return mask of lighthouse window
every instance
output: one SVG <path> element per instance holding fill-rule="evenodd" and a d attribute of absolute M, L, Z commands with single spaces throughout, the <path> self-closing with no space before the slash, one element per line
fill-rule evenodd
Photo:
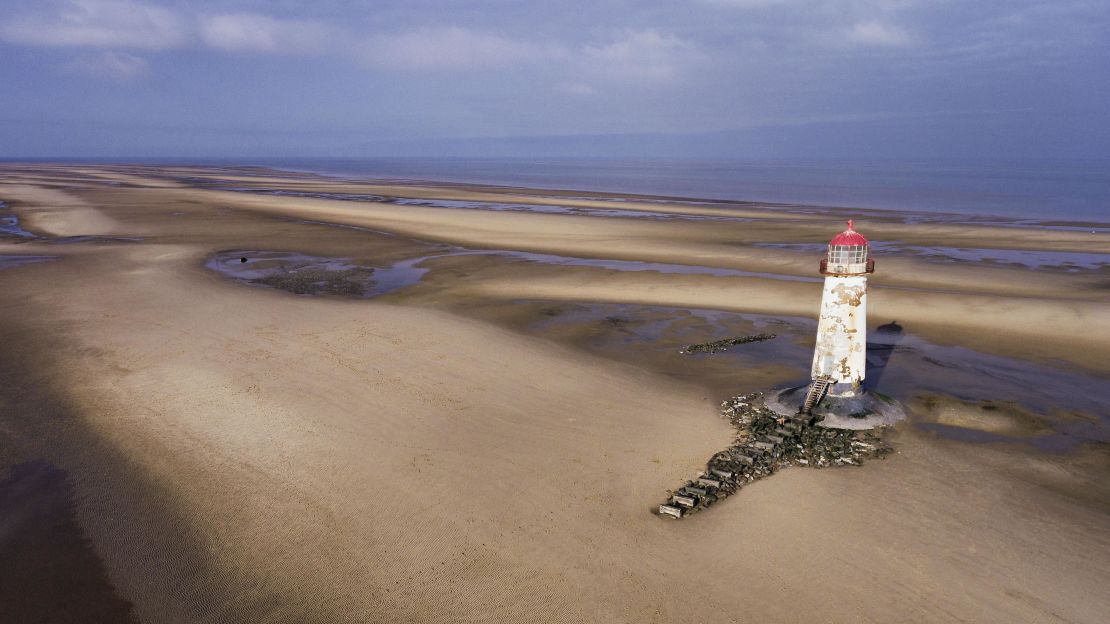
<path fill-rule="evenodd" d="M 837 265 L 866 263 L 867 257 L 867 246 L 857 245 L 834 245 L 829 247 L 828 259 L 830 264 Z"/>

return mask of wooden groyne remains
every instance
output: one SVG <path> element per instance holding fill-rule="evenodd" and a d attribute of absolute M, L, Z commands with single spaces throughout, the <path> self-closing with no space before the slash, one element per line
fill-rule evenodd
<path fill-rule="evenodd" d="M 658 514 L 679 519 L 705 508 L 738 491 L 746 485 L 775 473 L 779 469 L 794 465 L 820 468 L 834 466 L 860 466 L 866 459 L 883 457 L 892 452 L 874 432 L 821 427 L 807 414 L 784 417 L 764 406 L 762 392 L 730 398 L 722 403 L 722 413 L 737 429 L 738 435 L 735 443 L 712 457 L 698 476 L 672 492 L 669 499 L 658 507 Z"/>

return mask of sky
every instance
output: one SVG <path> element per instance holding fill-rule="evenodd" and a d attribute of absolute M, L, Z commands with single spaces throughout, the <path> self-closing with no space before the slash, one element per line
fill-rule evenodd
<path fill-rule="evenodd" d="M 1110 152 L 1110 3 L 1105 0 L 565 0 L 314 0 L 0 0 L 0 157 L 503 156 L 589 156 L 831 158 L 1106 158 Z"/>

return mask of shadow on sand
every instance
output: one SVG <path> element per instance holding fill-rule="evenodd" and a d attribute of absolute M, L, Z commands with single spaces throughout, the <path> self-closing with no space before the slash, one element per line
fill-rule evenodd
<path fill-rule="evenodd" d="M 867 367 L 864 385 L 866 389 L 871 390 L 878 388 L 885 370 L 898 344 L 904 336 L 904 328 L 893 319 L 890 323 L 879 326 L 871 336 L 867 346 Z"/>

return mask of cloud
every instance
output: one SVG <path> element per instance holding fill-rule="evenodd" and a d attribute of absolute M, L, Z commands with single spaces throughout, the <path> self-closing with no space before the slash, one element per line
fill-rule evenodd
<path fill-rule="evenodd" d="M 361 44 L 362 58 L 369 64 L 383 69 L 419 70 L 468 69 L 507 66 L 547 55 L 541 46 L 453 26 L 452 27 L 424 28 L 400 34 L 374 36 Z"/>
<path fill-rule="evenodd" d="M 586 45 L 583 50 L 583 59 L 588 69 L 617 78 L 651 82 L 667 82 L 678 78 L 682 72 L 703 58 L 700 50 L 693 44 L 674 35 L 661 33 L 655 30 L 625 31 L 615 40 L 605 45 Z"/>
<path fill-rule="evenodd" d="M 293 53 L 316 52 L 323 50 L 328 39 L 328 29 L 320 23 L 306 20 L 285 20 L 259 14 L 240 13 L 200 17 L 200 35 L 202 40 L 211 47 L 228 51 L 248 51 L 270 53 Z"/>
<path fill-rule="evenodd" d="M 69 70 L 82 74 L 119 81 L 129 81 L 146 75 L 149 70 L 149 64 L 145 59 L 128 53 L 111 51 L 106 51 L 101 53 L 82 55 L 67 66 Z"/>
<path fill-rule="evenodd" d="M 0 38 L 12 43 L 47 46 L 74 46 L 155 49 L 166 49 L 181 46 L 188 40 L 189 32 L 188 24 L 173 12 L 164 8 L 127 0 L 65 0 L 61 2 L 46 3 L 51 10 L 41 13 L 15 16 L 0 27 Z"/>
<path fill-rule="evenodd" d="M 868 45 L 891 46 L 902 46 L 912 43 L 912 37 L 903 29 L 876 21 L 867 21 L 854 24 L 847 34 L 849 40 L 856 43 Z"/>
<path fill-rule="evenodd" d="M 423 28 L 403 33 L 372 36 L 358 46 L 361 58 L 368 66 L 394 71 L 465 71 L 544 63 L 556 73 L 573 73 L 553 88 L 559 92 L 582 96 L 595 93 L 595 80 L 650 83 L 671 83 L 706 57 L 698 46 L 677 36 L 653 30 L 622 31 L 609 42 L 577 44 L 556 41 L 527 42 L 453 26 L 437 28 Z"/>
<path fill-rule="evenodd" d="M 674 79 L 703 56 L 697 46 L 674 35 L 661 33 L 655 30 L 624 31 L 607 43 L 573 45 L 563 42 L 527 42 L 453 26 L 437 28 L 423 28 L 405 33 L 373 36 L 360 45 L 362 60 L 370 66 L 389 70 L 430 71 L 469 70 L 506 67 L 528 63 L 546 62 L 578 74 L 591 74 L 611 80 L 665 83 Z M 559 91 L 577 95 L 591 95 L 595 88 L 586 81 L 572 79 L 554 88 Z"/>

